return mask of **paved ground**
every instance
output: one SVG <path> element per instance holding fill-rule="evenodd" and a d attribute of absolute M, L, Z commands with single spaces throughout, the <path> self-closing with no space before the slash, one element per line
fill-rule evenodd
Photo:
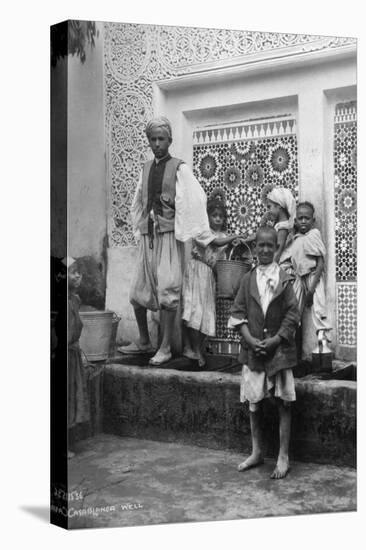
<path fill-rule="evenodd" d="M 166 443 L 101 434 L 96 437 L 78 443 L 76 456 L 69 461 L 69 489 L 74 500 L 70 500 L 70 528 L 127 526 L 174 522 L 200 521 L 328 512 L 350 511 L 356 509 L 356 471 L 350 468 L 304 463 L 292 463 L 291 473 L 283 480 L 269 480 L 274 464 L 273 459 L 267 459 L 262 467 L 243 473 L 237 473 L 236 467 L 243 457 L 237 453 L 171 443 Z"/>

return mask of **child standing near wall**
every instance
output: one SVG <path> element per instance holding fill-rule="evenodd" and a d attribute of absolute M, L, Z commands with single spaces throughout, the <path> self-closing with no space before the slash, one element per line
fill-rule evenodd
<path fill-rule="evenodd" d="M 289 458 L 288 453 L 290 437 L 291 417 L 290 403 L 296 400 L 294 379 L 292 369 L 296 365 L 297 357 L 294 335 L 300 317 L 296 299 L 291 282 L 291 277 L 274 260 L 278 247 L 277 232 L 272 227 L 263 227 L 258 229 L 256 236 L 256 251 L 259 265 L 244 276 L 232 308 L 228 326 L 240 330 L 242 337 L 242 346 L 239 360 L 243 363 L 240 401 L 249 401 L 252 448 L 252 454 L 238 466 L 239 471 L 244 471 L 263 463 L 262 433 L 260 419 L 260 405 L 263 399 L 271 396 L 275 397 L 279 413 L 279 426 L 280 446 L 277 464 L 270 478 L 277 479 L 284 478 L 289 470 Z"/>
<path fill-rule="evenodd" d="M 295 222 L 297 231 L 288 250 L 288 255 L 291 259 L 292 264 L 296 274 L 301 282 L 301 291 L 299 303 L 300 313 L 303 312 L 304 307 L 310 307 L 312 312 L 312 318 L 318 336 L 318 340 L 322 340 L 324 335 L 329 340 L 328 332 L 331 328 L 327 320 L 324 275 L 324 271 L 326 250 L 319 230 L 313 227 L 315 222 L 314 211 L 314 206 L 309 201 L 301 202 L 297 205 Z"/>
<path fill-rule="evenodd" d="M 67 257 L 64 261 L 67 266 L 68 294 L 68 323 L 67 327 L 68 343 L 68 429 L 75 427 L 77 424 L 88 421 L 90 414 L 86 375 L 82 360 L 79 341 L 83 325 L 79 315 L 80 299 L 76 292 L 80 286 L 82 277 L 77 268 L 76 262 L 73 258 Z M 69 448 L 67 457 L 71 458 L 74 454 Z"/>
<path fill-rule="evenodd" d="M 217 260 L 223 256 L 225 246 L 239 238 L 235 235 L 229 237 L 225 233 L 227 216 L 225 207 L 222 201 L 214 199 L 207 204 L 207 210 L 211 232 L 206 239 L 195 239 L 192 245 L 191 258 L 185 270 L 183 282 L 183 311 L 182 318 L 187 328 L 187 339 L 183 352 L 184 356 L 198 361 L 200 368 L 205 366 L 205 358 L 202 351 L 203 342 L 206 336 L 215 336 L 216 328 L 216 285 L 214 271 Z"/>

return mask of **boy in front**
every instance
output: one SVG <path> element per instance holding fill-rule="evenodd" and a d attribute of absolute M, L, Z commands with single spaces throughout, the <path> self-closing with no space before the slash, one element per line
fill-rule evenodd
<path fill-rule="evenodd" d="M 252 441 L 252 454 L 238 466 L 239 472 L 263 464 L 262 438 L 259 414 L 260 404 L 263 399 L 271 396 L 275 397 L 279 412 L 279 425 L 280 447 L 276 466 L 271 476 L 272 479 L 284 478 L 289 470 L 289 460 L 288 453 L 291 423 L 291 402 L 295 400 L 295 387 L 292 369 L 296 364 L 297 357 L 294 336 L 300 317 L 296 298 L 291 285 L 291 277 L 274 262 L 274 257 L 278 247 L 277 233 L 273 228 L 266 226 L 258 229 L 256 236 L 256 246 L 258 265 L 243 277 L 239 290 L 236 296 L 228 326 L 240 330 L 242 337 L 242 347 L 239 359 L 243 363 L 241 387 L 241 402 L 249 401 L 250 420 Z"/>

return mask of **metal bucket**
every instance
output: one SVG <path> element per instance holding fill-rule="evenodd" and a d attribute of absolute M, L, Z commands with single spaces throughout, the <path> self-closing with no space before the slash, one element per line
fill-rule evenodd
<path fill-rule="evenodd" d="M 218 260 L 216 265 L 217 277 L 217 296 L 220 298 L 227 298 L 234 299 L 240 285 L 241 280 L 244 274 L 251 270 L 253 263 L 253 257 L 249 246 L 245 243 L 242 243 L 232 248 L 227 259 L 222 259 Z M 246 247 L 249 253 L 249 257 L 240 260 L 234 260 L 233 256 L 239 246 L 244 246 Z"/>
<path fill-rule="evenodd" d="M 81 311 L 80 316 L 83 326 L 82 332 L 79 340 L 80 346 L 89 361 L 101 361 L 107 359 L 114 348 L 117 329 L 119 318 L 113 311 Z"/>
<path fill-rule="evenodd" d="M 245 261 L 225 260 L 218 260 L 216 265 L 217 273 L 217 295 L 221 298 L 229 298 L 233 299 L 240 285 L 241 280 L 244 274 L 251 270 L 252 264 L 249 260 Z"/>

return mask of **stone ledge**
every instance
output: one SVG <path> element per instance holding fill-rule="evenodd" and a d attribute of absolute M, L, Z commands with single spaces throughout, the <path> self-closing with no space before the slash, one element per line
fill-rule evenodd
<path fill-rule="evenodd" d="M 240 374 L 231 374 L 212 371 L 205 372 L 179 371 L 175 369 L 147 367 L 143 367 L 131 365 L 117 364 L 109 364 L 106 368 L 107 372 L 112 373 L 112 371 L 117 378 L 125 378 L 131 376 L 138 376 L 146 380 L 155 380 L 158 378 L 163 381 L 175 380 L 179 379 L 183 382 L 189 382 L 199 384 L 231 384 L 236 387 L 239 386 L 240 380 Z"/>
<path fill-rule="evenodd" d="M 106 368 L 104 375 L 104 415 L 103 430 L 107 433 L 166 441 L 177 441 L 214 448 L 232 449 L 247 453 L 250 449 L 250 429 L 248 408 L 239 402 L 240 375 L 214 372 L 185 372 L 169 369 L 147 368 L 110 363 Z M 296 379 L 297 400 L 293 407 L 291 454 L 295 459 L 352 466 L 356 464 L 356 383 L 351 381 L 307 379 Z M 278 431 L 276 409 L 270 402 L 265 402 L 263 409 L 267 456 L 275 456 L 278 445 Z"/>

